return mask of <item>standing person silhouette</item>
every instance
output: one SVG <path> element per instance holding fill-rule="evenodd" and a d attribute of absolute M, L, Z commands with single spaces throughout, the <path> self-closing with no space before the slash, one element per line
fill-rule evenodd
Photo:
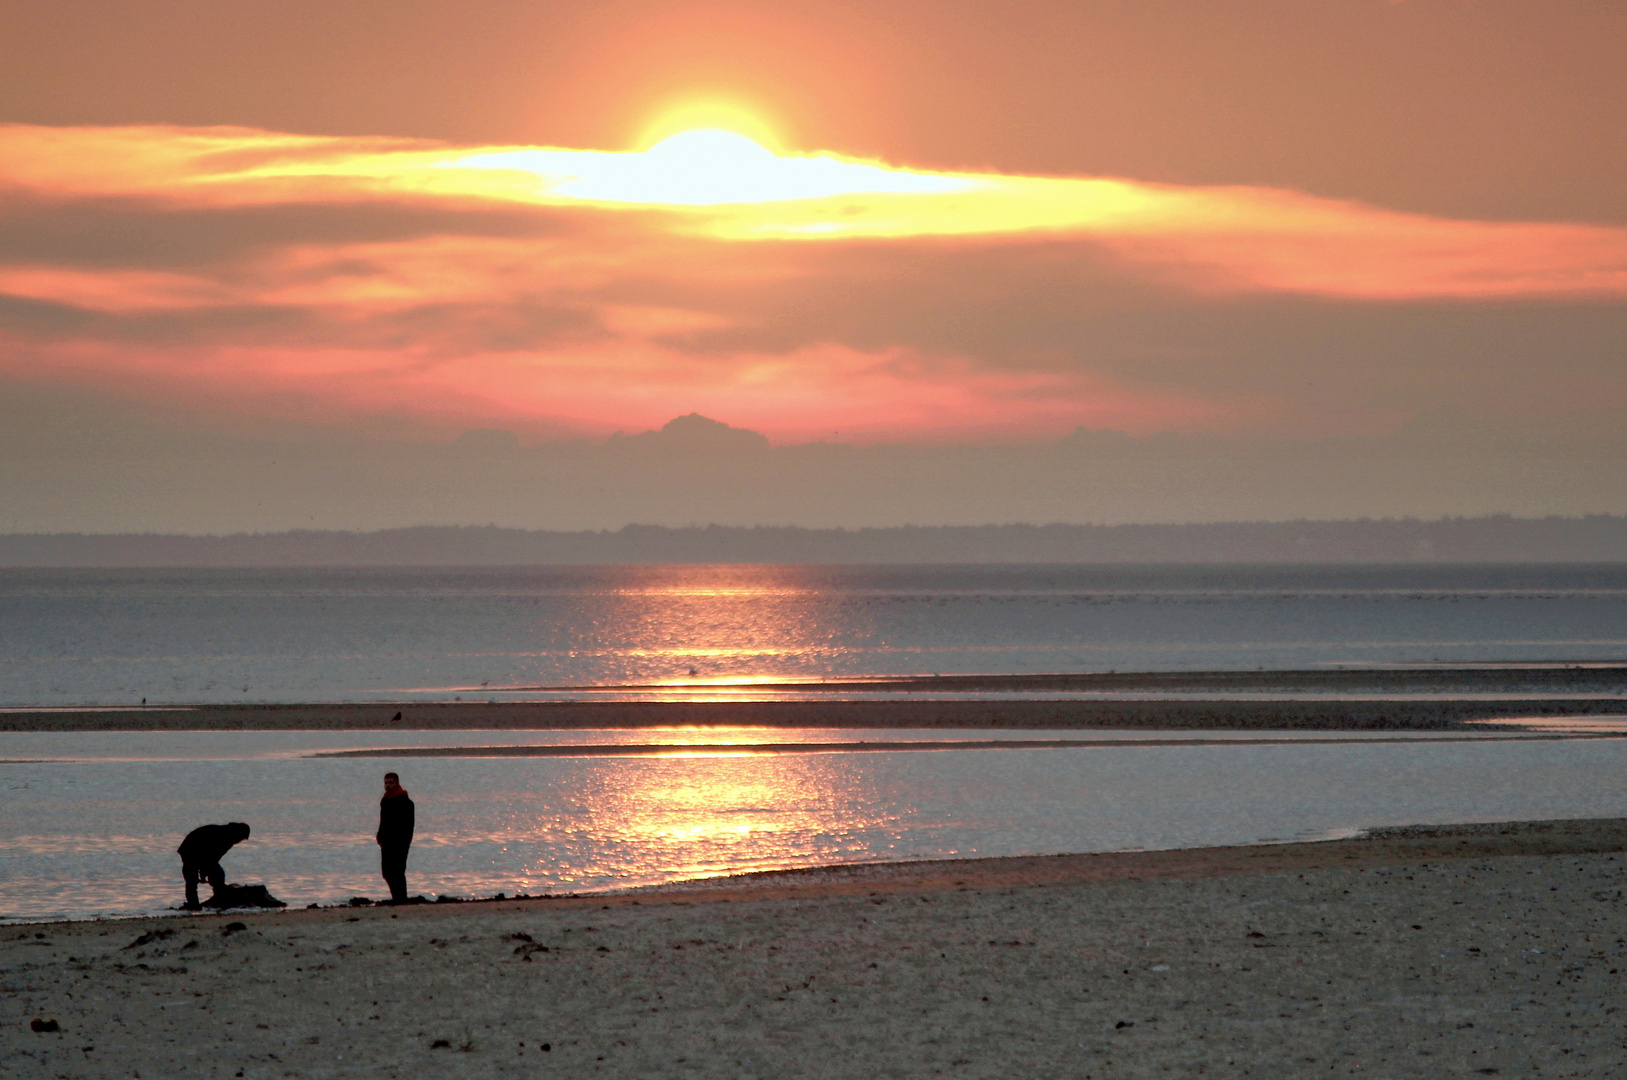
<path fill-rule="evenodd" d="M 407 899 L 405 868 L 415 827 L 415 806 L 408 793 L 400 784 L 398 774 L 390 771 L 384 778 L 384 794 L 380 801 L 380 817 L 376 838 L 381 854 L 381 872 L 392 893 L 390 903 L 404 903 Z"/>
<path fill-rule="evenodd" d="M 226 852 L 250 835 L 250 826 L 239 821 L 222 825 L 216 824 L 200 826 L 187 834 L 177 850 L 182 858 L 186 910 L 200 910 L 197 887 L 200 882 L 208 880 L 214 893 L 219 893 L 224 885 L 224 873 L 219 863 Z"/>

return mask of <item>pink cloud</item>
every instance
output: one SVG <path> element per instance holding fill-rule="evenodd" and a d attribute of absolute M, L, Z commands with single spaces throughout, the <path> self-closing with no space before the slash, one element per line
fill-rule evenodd
<path fill-rule="evenodd" d="M 1356 303 L 1614 300 L 1627 293 L 1627 230 L 1570 224 L 1445 221 L 1264 188 L 1186 189 L 1113 180 L 973 177 L 954 192 L 787 200 L 730 208 L 610 204 L 560 195 L 512 170 L 458 169 L 456 160 L 482 150 L 406 140 L 318 138 L 236 129 L 56 129 L 0 126 L 0 188 L 93 224 L 33 239 L 0 259 L 0 295 L 31 306 L 0 330 L 0 368 L 12 377 L 90 384 L 210 409 L 333 421 L 400 413 L 445 425 L 500 426 L 558 435 L 656 427 L 674 415 L 700 411 L 787 441 L 1020 437 L 1086 426 L 1140 432 L 1313 424 L 1293 388 L 1228 390 L 1193 357 L 1185 381 L 1155 348 L 1108 366 L 1093 319 L 1116 304 L 1206 305 L 1242 297 L 1316 297 Z M 319 204 L 330 210 L 274 236 L 246 229 L 246 213 Z M 168 257 L 164 222 L 217 232 L 208 254 Z M 111 247 L 132 214 L 156 232 L 150 256 Z M 1047 321 L 1069 324 L 1074 346 L 1031 344 L 1042 289 Z M 370 209 L 394 213 L 370 240 L 347 235 L 344 215 Z M 916 268 L 880 263 L 877 252 L 915 252 Z M 0 230 L 29 218 L 0 206 Z M 977 321 L 958 341 L 942 328 Z"/>
<path fill-rule="evenodd" d="M 434 354 L 427 351 L 223 346 L 146 348 L 81 341 L 40 346 L 10 340 L 0 350 L 0 373 L 37 379 L 45 369 L 53 380 L 99 386 L 202 410 L 334 423 L 400 413 L 445 426 L 505 426 L 546 435 L 607 433 L 658 427 L 674 415 L 709 410 L 782 442 L 829 440 L 863 443 L 922 437 L 1000 438 L 1057 435 L 1083 425 L 1136 432 L 1233 426 L 1259 408 L 1221 407 L 1190 395 L 1137 393 L 1087 373 L 986 370 L 961 359 L 934 359 L 900 350 L 869 354 L 830 344 L 783 355 L 735 355 L 711 361 L 645 343 L 533 353 Z"/>

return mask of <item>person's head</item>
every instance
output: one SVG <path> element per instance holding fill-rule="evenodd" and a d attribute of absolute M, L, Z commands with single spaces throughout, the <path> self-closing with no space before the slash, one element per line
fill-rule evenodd
<path fill-rule="evenodd" d="M 386 796 L 394 796 L 398 794 L 402 791 L 398 774 L 394 772 L 387 772 L 384 777 L 384 790 Z"/>
<path fill-rule="evenodd" d="M 244 841 L 250 836 L 251 830 L 248 824 L 240 822 L 229 822 L 226 827 L 235 834 L 234 843 Z"/>

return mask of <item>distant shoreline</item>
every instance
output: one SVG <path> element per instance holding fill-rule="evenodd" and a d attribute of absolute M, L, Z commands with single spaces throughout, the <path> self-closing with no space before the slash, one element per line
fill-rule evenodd
<path fill-rule="evenodd" d="M 1219 565 L 1618 564 L 1627 563 L 1627 515 L 1594 514 L 1570 517 L 1521 518 L 1504 515 L 1432 519 L 1402 518 L 1093 525 L 1068 523 L 854 527 L 625 525 L 615 529 L 563 531 L 491 526 L 420 526 L 361 531 L 311 529 L 217 535 L 141 533 L 0 533 L 0 568 L 239 568 L 539 568 L 661 564 L 976 565 L 1064 565 L 1112 567 L 1158 564 Z"/>

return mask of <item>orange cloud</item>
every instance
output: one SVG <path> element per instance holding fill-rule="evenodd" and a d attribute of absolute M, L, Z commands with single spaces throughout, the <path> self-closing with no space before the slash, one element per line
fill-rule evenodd
<path fill-rule="evenodd" d="M 169 272 L 133 270 L 99 270 L 25 265 L 0 268 L 0 295 L 42 301 L 105 312 L 131 312 L 208 307 L 232 303 L 240 298 L 238 291 L 203 277 Z"/>
<path fill-rule="evenodd" d="M 0 182 L 55 197 L 134 196 L 217 206 L 268 202 L 416 198 L 661 214 L 655 228 L 732 240 L 789 239 L 830 242 L 852 239 L 1058 235 L 1099 239 L 1129 258 L 1168 268 L 1206 286 L 1358 297 L 1621 295 L 1627 292 L 1627 229 L 1556 223 L 1491 223 L 1444 220 L 1266 188 L 1186 188 L 1101 178 L 1040 178 L 902 170 L 833 156 L 778 156 L 742 137 L 720 132 L 690 132 L 636 154 L 537 148 L 457 148 L 420 140 L 299 136 L 243 129 L 105 128 L 61 129 L 0 126 Z"/>
<path fill-rule="evenodd" d="M 903 437 L 1055 431 L 1082 425 L 1144 431 L 1248 426 L 1290 406 L 1270 390 L 1224 391 L 1111 371 L 1094 357 L 1088 333 L 1072 351 L 1032 342 L 1032 274 L 1056 296 L 1046 317 L 1083 320 L 1111 294 L 1186 298 L 1305 297 L 1360 302 L 1617 300 L 1627 293 L 1627 229 L 1568 224 L 1449 221 L 1265 188 L 1181 188 L 1122 180 L 930 173 L 829 156 L 779 156 L 727 133 L 682 135 L 637 155 L 522 147 L 457 147 L 419 140 L 313 137 L 231 128 L 0 128 L 0 193 L 0 224 L 21 238 L 0 248 L 0 296 L 27 305 L 0 327 L 13 376 L 95 382 L 159 396 L 337 416 L 403 411 L 440 421 L 592 432 L 651 425 L 694 410 L 790 439 Z M 875 272 L 883 252 L 922 252 L 938 276 Z M 948 341 L 971 308 L 1008 322 Z M 118 246 L 136 221 L 144 239 Z M 1149 353 L 1143 370 L 1168 364 Z"/>

